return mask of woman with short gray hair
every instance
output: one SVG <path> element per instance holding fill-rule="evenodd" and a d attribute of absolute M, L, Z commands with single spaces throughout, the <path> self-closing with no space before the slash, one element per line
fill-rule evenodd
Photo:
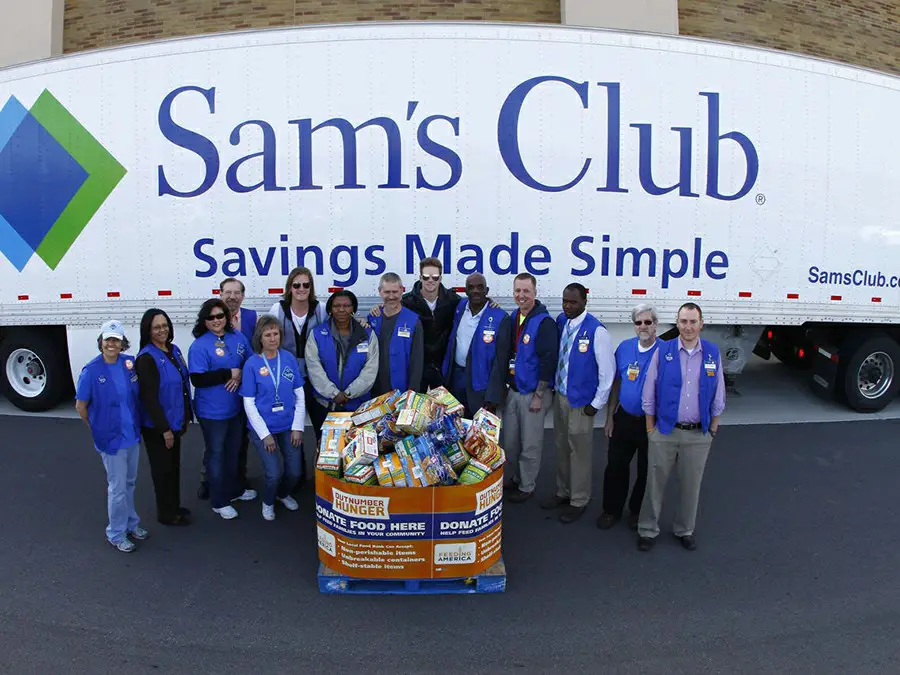
<path fill-rule="evenodd" d="M 257 321 L 252 342 L 253 354 L 244 365 L 240 391 L 248 421 L 250 440 L 257 451 L 265 472 L 265 480 L 262 496 L 262 513 L 265 520 L 270 521 L 275 519 L 274 506 L 276 499 L 289 510 L 295 511 L 299 508 L 295 499 L 289 495 L 301 476 L 302 456 L 302 439 L 305 420 L 304 376 L 295 356 L 281 347 L 283 332 L 281 322 L 273 315 L 262 315 Z"/>

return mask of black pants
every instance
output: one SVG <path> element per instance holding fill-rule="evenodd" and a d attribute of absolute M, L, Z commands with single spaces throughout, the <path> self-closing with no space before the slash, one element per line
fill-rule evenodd
<path fill-rule="evenodd" d="M 152 428 L 142 428 L 142 435 L 147 451 L 155 493 L 157 509 L 157 519 L 162 522 L 172 522 L 178 514 L 180 506 L 180 448 L 181 434 L 176 434 L 172 449 L 167 449 L 162 435 Z"/>
<path fill-rule="evenodd" d="M 637 452 L 637 477 L 631 492 L 628 509 L 635 514 L 639 514 L 646 487 L 648 466 L 648 441 L 646 429 L 646 419 L 643 415 L 638 417 L 629 414 L 620 407 L 615 413 L 613 433 L 608 446 L 608 461 L 604 475 L 603 512 L 621 517 L 628 494 L 630 479 L 630 463 Z"/>

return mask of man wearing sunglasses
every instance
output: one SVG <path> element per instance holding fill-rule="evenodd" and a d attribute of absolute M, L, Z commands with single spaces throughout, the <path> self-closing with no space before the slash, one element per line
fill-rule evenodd
<path fill-rule="evenodd" d="M 648 551 L 652 548 L 660 531 L 658 523 L 667 482 L 673 468 L 677 470 L 680 492 L 675 512 L 673 533 L 685 550 L 694 551 L 697 547 L 694 532 L 701 483 L 712 440 L 718 429 L 719 418 L 725 407 L 725 386 L 720 353 L 715 345 L 699 338 L 703 327 L 702 309 L 691 302 L 683 304 L 677 314 L 678 338 L 660 344 L 650 361 L 642 393 L 642 408 L 645 414 L 649 445 L 647 487 L 642 504 L 638 526 L 638 550 Z"/>
<path fill-rule="evenodd" d="M 660 342 L 656 335 L 658 320 L 655 308 L 642 303 L 631 311 L 636 337 L 624 340 L 615 351 L 616 376 L 610 393 L 605 425 L 605 434 L 609 440 L 607 465 L 604 473 L 603 496 L 603 510 L 596 524 L 602 530 L 610 529 L 622 516 L 629 489 L 631 461 L 637 453 L 637 475 L 628 501 L 629 507 L 628 525 L 633 530 L 637 530 L 638 518 L 646 487 L 648 459 L 648 443 L 645 417 L 642 408 L 642 393 L 649 363 Z"/>
<path fill-rule="evenodd" d="M 559 347 L 555 378 L 555 395 L 553 405 L 554 429 L 557 471 L 556 490 L 554 495 L 542 503 L 542 508 L 549 510 L 564 508 L 558 519 L 564 523 L 572 523 L 582 516 L 591 498 L 592 489 L 593 425 L 594 417 L 606 407 L 615 372 L 615 364 L 610 336 L 604 325 L 586 310 L 587 290 L 581 283 L 571 283 L 564 288 L 562 304 L 563 313 L 558 316 Z"/>
<path fill-rule="evenodd" d="M 415 283 L 411 291 L 403 295 L 402 302 L 403 306 L 412 310 L 418 315 L 422 325 L 424 349 L 424 364 L 420 390 L 424 391 L 444 384 L 442 370 L 444 358 L 447 351 L 455 314 L 460 298 L 457 293 L 444 287 L 442 283 L 442 263 L 437 258 L 427 257 L 420 262 L 420 278 Z"/>

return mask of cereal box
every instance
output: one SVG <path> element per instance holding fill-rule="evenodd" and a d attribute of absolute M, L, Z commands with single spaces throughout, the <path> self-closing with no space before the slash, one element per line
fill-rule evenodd
<path fill-rule="evenodd" d="M 366 465 L 361 465 L 353 468 L 345 472 L 344 479 L 347 482 L 362 485 L 373 485 L 377 483 L 377 479 L 375 470 L 372 466 Z"/>
<path fill-rule="evenodd" d="M 400 390 L 393 390 L 366 402 L 359 407 L 352 415 L 352 421 L 354 425 L 361 426 L 369 422 L 375 421 L 392 412 L 394 408 L 394 403 L 401 395 Z"/>
<path fill-rule="evenodd" d="M 450 415 L 457 414 L 462 414 L 464 411 L 464 407 L 445 387 L 441 386 L 428 392 L 428 396 L 433 399 L 445 409 L 445 413 Z"/>

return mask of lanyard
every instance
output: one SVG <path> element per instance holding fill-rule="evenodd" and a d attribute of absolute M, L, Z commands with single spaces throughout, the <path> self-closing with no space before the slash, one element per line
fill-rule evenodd
<path fill-rule="evenodd" d="M 275 400 L 276 402 L 280 401 L 279 390 L 281 375 L 281 355 L 279 349 L 277 361 L 277 376 L 273 371 L 267 358 L 264 353 L 261 354 L 266 364 L 269 374 L 269 375 L 273 382 L 275 387 Z"/>

